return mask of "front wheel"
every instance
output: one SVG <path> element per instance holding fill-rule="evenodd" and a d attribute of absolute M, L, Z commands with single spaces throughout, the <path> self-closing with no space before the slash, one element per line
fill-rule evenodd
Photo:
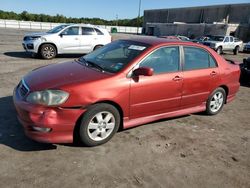
<path fill-rule="evenodd" d="M 210 115 L 214 115 L 219 113 L 223 107 L 224 104 L 226 100 L 226 94 L 224 89 L 220 87 L 218 88 L 214 91 L 213 92 L 209 97 L 206 104 L 206 114 Z"/>
<path fill-rule="evenodd" d="M 120 123 L 120 115 L 117 109 L 113 106 L 109 104 L 103 103 L 99 103 L 101 104 L 96 104 L 92 106 L 85 112 L 81 122 L 80 129 L 80 133 L 79 133 L 82 143 L 87 146 L 95 146 L 106 143 L 106 142 L 110 140 L 117 131 L 119 127 Z"/>
<path fill-rule="evenodd" d="M 55 46 L 51 44 L 44 44 L 41 46 L 40 53 L 41 57 L 44 59 L 54 59 L 52 58 L 56 57 L 57 53 Z"/>

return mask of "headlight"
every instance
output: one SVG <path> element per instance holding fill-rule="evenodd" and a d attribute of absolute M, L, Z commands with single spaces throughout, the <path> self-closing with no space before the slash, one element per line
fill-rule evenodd
<path fill-rule="evenodd" d="M 37 40 L 41 38 L 40 36 L 32 36 L 31 35 L 30 40 Z"/>
<path fill-rule="evenodd" d="M 46 38 L 42 37 L 41 36 L 41 41 L 45 42 L 46 40 L 47 42 Z"/>
<path fill-rule="evenodd" d="M 49 106 L 59 105 L 65 102 L 68 98 L 69 94 L 67 92 L 59 90 L 46 90 L 42 91 L 38 91 L 30 93 L 26 99 L 26 101 L 35 104 L 39 104 Z"/>

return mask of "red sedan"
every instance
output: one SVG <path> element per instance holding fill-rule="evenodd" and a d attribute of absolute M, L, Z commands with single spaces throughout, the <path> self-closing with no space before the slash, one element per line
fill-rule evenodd
<path fill-rule="evenodd" d="M 142 38 L 130 40 L 121 40 L 115 41 L 97 50 L 74 61 L 46 66 L 32 71 L 24 77 L 15 89 L 13 96 L 19 119 L 24 127 L 27 136 L 39 142 L 56 143 L 71 143 L 76 136 L 87 146 L 95 146 L 109 141 L 119 128 L 127 128 L 154 121 L 159 119 L 172 117 L 204 111 L 211 116 L 220 112 L 224 104 L 233 100 L 239 88 L 240 68 L 236 63 L 227 61 L 220 56 L 210 48 L 195 43 L 178 41 L 170 41 L 159 38 Z"/>

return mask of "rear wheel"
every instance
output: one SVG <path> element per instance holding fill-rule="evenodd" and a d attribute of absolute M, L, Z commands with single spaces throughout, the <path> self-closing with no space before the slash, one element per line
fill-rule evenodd
<path fill-rule="evenodd" d="M 56 57 L 57 53 L 55 46 L 51 44 L 45 44 L 43 45 L 42 45 L 40 50 L 40 54 L 43 59 L 54 59 L 52 58 Z"/>
<path fill-rule="evenodd" d="M 234 55 L 237 55 L 239 52 L 239 46 L 236 46 L 233 52 L 234 52 Z"/>
<path fill-rule="evenodd" d="M 80 134 L 80 139 L 84 145 L 89 146 L 95 146 L 106 143 L 106 142 L 110 140 L 117 131 L 119 127 L 120 123 L 120 115 L 117 109 L 113 106 L 109 104 L 103 103 L 99 103 L 101 104 L 96 104 L 92 106 L 85 112 L 81 122 L 79 136 Z"/>
<path fill-rule="evenodd" d="M 221 45 L 220 47 L 218 47 L 216 51 L 219 55 L 223 53 Z"/>
<path fill-rule="evenodd" d="M 209 97 L 206 104 L 206 113 L 209 115 L 214 115 L 220 112 L 223 107 L 224 104 L 226 99 L 226 93 L 224 89 L 220 87 L 218 88 L 214 91 L 213 92 Z"/>
<path fill-rule="evenodd" d="M 94 50 L 96 50 L 104 46 L 102 45 L 98 45 L 94 47 Z"/>

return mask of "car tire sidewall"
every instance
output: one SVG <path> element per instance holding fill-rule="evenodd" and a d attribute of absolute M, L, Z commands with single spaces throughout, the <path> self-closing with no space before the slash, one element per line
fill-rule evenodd
<path fill-rule="evenodd" d="M 40 52 L 40 56 L 44 59 L 52 59 L 56 57 L 57 53 L 55 46 L 50 44 L 43 44 L 41 47 Z M 48 58 L 47 56 L 44 56 L 43 52 L 44 48 L 47 48 L 45 47 L 50 47 L 54 49 L 54 55 Z"/>
<path fill-rule="evenodd" d="M 237 55 L 239 52 L 239 46 L 237 46 L 234 50 L 234 55 Z"/>
<path fill-rule="evenodd" d="M 98 45 L 94 47 L 94 51 L 104 46 L 102 45 Z"/>
<path fill-rule="evenodd" d="M 79 132 L 80 140 L 84 145 L 89 147 L 94 146 L 100 145 L 105 143 L 110 140 L 113 136 L 118 130 L 120 125 L 121 118 L 118 110 L 112 105 L 104 103 L 101 103 L 90 106 L 88 109 L 84 114 L 82 118 L 80 127 Z M 92 140 L 89 136 L 88 133 L 88 125 L 91 120 L 97 113 L 101 112 L 102 111 L 107 111 L 113 114 L 113 115 L 115 119 L 115 126 L 112 132 L 108 137 L 103 140 L 99 141 Z"/>
<path fill-rule="evenodd" d="M 222 53 L 222 47 L 218 47 L 216 51 L 220 56 Z"/>
<path fill-rule="evenodd" d="M 219 113 L 222 109 L 225 103 L 226 99 L 226 93 L 224 89 L 220 87 L 218 88 L 212 92 L 207 100 L 206 105 L 206 114 L 211 115 L 215 115 Z M 221 92 L 223 96 L 223 102 L 220 108 L 220 109 L 215 112 L 212 111 L 210 107 L 210 104 L 212 99 L 216 92 L 217 93 L 220 92 Z"/>

